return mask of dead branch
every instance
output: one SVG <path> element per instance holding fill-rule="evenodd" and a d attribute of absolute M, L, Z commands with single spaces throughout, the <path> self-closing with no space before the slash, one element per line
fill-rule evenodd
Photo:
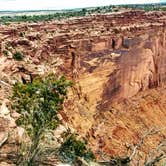
<path fill-rule="evenodd" d="M 7 133 L 6 132 L 0 143 L 0 149 L 3 145 L 8 139 L 9 134 Z"/>
<path fill-rule="evenodd" d="M 130 161 L 133 160 L 133 159 L 137 152 L 137 149 L 144 144 L 144 141 L 148 136 L 157 134 L 158 133 L 166 129 L 166 127 L 163 128 L 155 130 L 154 128 L 153 128 L 146 133 L 144 135 L 141 139 L 135 146 L 133 150 L 133 151 L 129 157 Z"/>
<path fill-rule="evenodd" d="M 166 155 L 162 154 L 160 154 L 160 155 L 155 157 L 155 158 L 148 161 L 143 165 L 146 166 L 152 166 L 157 163 L 161 161 L 162 159 L 166 158 Z"/>
<path fill-rule="evenodd" d="M 9 87 L 11 86 L 7 83 L 1 80 L 0 79 L 0 83 L 8 87 Z"/>

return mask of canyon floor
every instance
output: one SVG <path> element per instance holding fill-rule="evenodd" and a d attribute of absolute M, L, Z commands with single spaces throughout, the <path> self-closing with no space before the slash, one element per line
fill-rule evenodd
<path fill-rule="evenodd" d="M 158 155 L 160 152 L 156 149 L 161 142 L 165 141 L 166 137 L 166 12 L 155 12 L 129 11 L 110 14 L 102 14 L 59 21 L 53 21 L 34 23 L 14 23 L 0 26 L 0 143 L 6 134 L 9 134 L 8 142 L 0 149 L 2 154 L 12 151 L 14 142 L 19 139 L 20 128 L 14 123 L 18 115 L 10 106 L 10 100 L 12 85 L 23 77 L 28 81 L 30 73 L 34 77 L 38 75 L 43 75 L 47 73 L 54 73 L 58 76 L 63 74 L 74 83 L 74 87 L 69 89 L 68 98 L 64 104 L 64 110 L 61 111 L 61 119 L 64 125 L 70 127 L 86 140 L 99 160 L 112 156 L 117 157 L 122 157 L 132 153 L 134 148 L 150 130 L 155 132 L 146 137 L 143 144 L 138 149 L 139 153 L 135 156 L 136 160 L 131 164 L 136 166 L 138 161 L 142 162 L 153 152 Z M 23 56 L 23 60 L 18 61 L 12 57 L 16 52 L 20 52 Z M 1 155 L 0 161 L 6 160 L 5 156 Z M 162 163 L 166 164 L 166 160 L 162 159 Z M 166 149 L 162 149 L 162 152 L 166 153 Z"/>

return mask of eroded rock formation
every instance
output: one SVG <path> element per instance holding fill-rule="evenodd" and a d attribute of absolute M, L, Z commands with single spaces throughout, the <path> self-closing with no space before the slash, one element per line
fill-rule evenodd
<path fill-rule="evenodd" d="M 75 84 L 69 93 L 69 98 L 64 105 L 66 110 L 62 111 L 62 116 L 66 122 L 74 128 L 83 136 L 88 140 L 91 146 L 97 154 L 97 150 L 101 150 L 111 155 L 124 155 L 126 143 L 134 144 L 140 138 L 144 131 L 153 127 L 160 128 L 166 127 L 166 122 L 164 118 L 166 115 L 166 91 L 165 87 L 166 83 L 166 12 L 153 12 L 145 13 L 141 11 L 129 11 L 131 12 L 90 16 L 82 18 L 73 19 L 66 21 L 55 21 L 39 23 L 32 23 L 12 24 L 12 26 L 0 26 L 0 46 L 1 51 L 0 56 L 0 77 L 1 93 L 0 100 L 3 104 L 6 99 L 10 94 L 10 86 L 16 81 L 21 79 L 21 75 L 28 78 L 29 74 L 35 75 L 50 72 L 67 75 Z M 18 62 L 12 58 L 13 53 L 17 50 L 21 51 L 24 56 L 24 61 Z M 153 147 L 162 137 L 166 137 L 166 133 L 164 130 L 160 135 L 148 143 L 147 147 Z M 26 37 L 20 37 L 20 32 L 24 32 Z M 144 153 L 147 153 L 149 149 L 145 148 Z M 101 141 L 103 146 L 98 146 Z M 8 52 L 4 55 L 4 50 Z"/>

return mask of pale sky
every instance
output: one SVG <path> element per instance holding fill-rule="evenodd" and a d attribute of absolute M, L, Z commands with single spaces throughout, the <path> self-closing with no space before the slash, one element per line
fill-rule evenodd
<path fill-rule="evenodd" d="M 141 3 L 155 3 L 163 1 L 161 2 L 166 2 L 166 0 L 0 0 L 0 11 L 5 10 L 33 10 L 52 9 L 64 9 L 77 8 L 98 6 L 114 4 L 122 4 Z"/>

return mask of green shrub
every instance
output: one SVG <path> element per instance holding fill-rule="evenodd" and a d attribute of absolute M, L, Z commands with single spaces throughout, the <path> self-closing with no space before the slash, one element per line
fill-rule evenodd
<path fill-rule="evenodd" d="M 8 53 L 8 51 L 7 50 L 3 50 L 4 57 L 5 56 L 9 56 Z"/>
<path fill-rule="evenodd" d="M 23 55 L 21 52 L 18 51 L 13 54 L 13 59 L 17 60 L 18 61 L 22 61 L 24 56 Z"/>
<path fill-rule="evenodd" d="M 72 134 L 68 136 L 66 140 L 61 146 L 59 152 L 60 157 L 62 161 L 64 161 L 68 163 L 75 163 L 77 161 L 78 157 L 80 157 L 87 161 L 91 161 L 95 159 L 95 157 L 93 153 L 90 149 L 87 149 L 86 145 L 87 144 L 82 141 L 78 140 L 77 141 L 76 135 Z"/>
<path fill-rule="evenodd" d="M 51 131 L 55 129 L 59 124 L 59 120 L 57 116 L 58 112 L 62 109 L 62 105 L 65 98 L 67 94 L 67 87 L 71 86 L 71 82 L 66 80 L 64 76 L 63 76 L 58 79 L 52 74 L 51 74 L 43 78 L 38 77 L 28 83 L 16 83 L 13 87 L 12 106 L 12 108 L 16 110 L 20 115 L 16 122 L 18 126 L 20 126 L 24 128 L 30 140 L 30 143 L 25 143 L 24 148 L 25 150 L 20 152 L 19 158 L 17 164 L 30 165 L 30 164 L 35 165 L 36 159 L 41 148 L 40 144 L 46 136 L 47 131 Z"/>
<path fill-rule="evenodd" d="M 20 32 L 19 35 L 21 37 L 25 37 L 25 32 Z"/>

